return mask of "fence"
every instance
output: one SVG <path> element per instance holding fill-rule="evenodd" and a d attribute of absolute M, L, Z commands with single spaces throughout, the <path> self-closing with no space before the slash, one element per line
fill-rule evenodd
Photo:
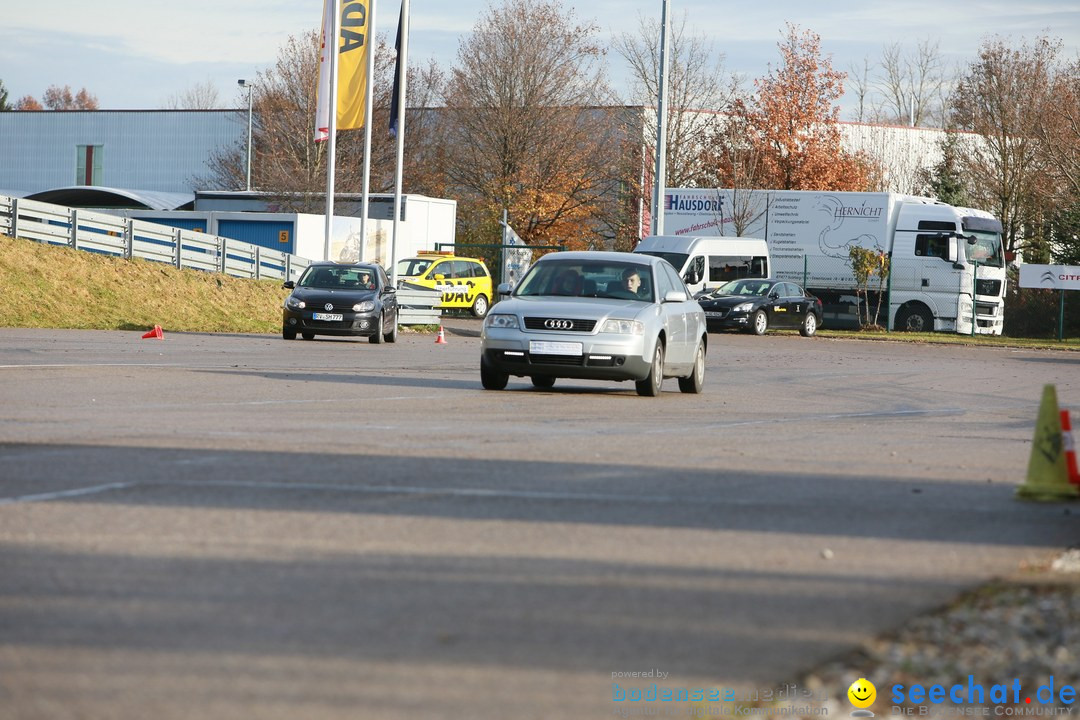
<path fill-rule="evenodd" d="M 225 238 L 144 221 L 124 218 L 104 213 L 0 195 L 0 234 L 124 258 L 140 258 L 169 264 L 176 267 L 223 273 L 235 277 L 261 279 L 296 279 L 312 261 L 291 254 Z"/>

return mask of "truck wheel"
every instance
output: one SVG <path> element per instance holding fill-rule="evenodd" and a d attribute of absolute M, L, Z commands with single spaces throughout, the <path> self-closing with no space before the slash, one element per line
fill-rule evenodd
<path fill-rule="evenodd" d="M 816 315 L 812 312 L 808 312 L 805 317 L 802 325 L 800 329 L 800 334 L 805 337 L 811 337 L 816 333 L 817 327 L 817 320 Z"/>
<path fill-rule="evenodd" d="M 760 309 L 755 312 L 751 319 L 751 332 L 756 335 L 760 336 L 765 334 L 768 328 L 768 318 L 765 311 Z"/>
<path fill-rule="evenodd" d="M 896 329 L 901 331 L 912 332 L 933 332 L 933 319 L 928 310 L 920 306 L 916 307 L 907 307 L 903 308 L 898 312 L 896 320 Z"/>
<path fill-rule="evenodd" d="M 531 380 L 534 387 L 542 389 L 548 389 L 554 386 L 556 378 L 552 376 L 540 375 L 531 376 Z"/>
<path fill-rule="evenodd" d="M 504 390 L 508 383 L 509 375 L 498 371 L 490 366 L 485 358 L 482 358 L 480 370 L 482 387 L 487 390 Z"/>
<path fill-rule="evenodd" d="M 653 362 L 648 376 L 644 380 L 636 382 L 636 388 L 637 394 L 641 396 L 654 397 L 660 394 L 663 380 L 664 354 L 664 346 L 658 339 L 656 345 Z"/>
<path fill-rule="evenodd" d="M 486 316 L 489 308 L 489 302 L 486 296 L 480 293 L 475 299 L 472 308 L 472 314 L 477 318 L 482 318 Z"/>
<path fill-rule="evenodd" d="M 698 394 L 702 392 L 704 382 L 705 364 L 705 349 L 704 345 L 699 343 L 695 356 L 694 364 L 690 375 L 684 378 L 678 378 L 679 387 L 681 392 L 686 393 Z"/>

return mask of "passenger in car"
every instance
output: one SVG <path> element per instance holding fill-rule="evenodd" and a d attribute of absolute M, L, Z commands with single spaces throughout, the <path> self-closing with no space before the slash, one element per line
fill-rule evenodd
<path fill-rule="evenodd" d="M 572 270 L 563 270 L 556 278 L 552 290 L 552 294 L 556 295 L 575 296 L 582 295 L 583 283 L 582 277 Z"/>
<path fill-rule="evenodd" d="M 621 282 L 617 284 L 613 283 L 609 284 L 608 294 L 616 298 L 629 299 L 638 299 L 642 282 L 639 270 L 635 268 L 628 268 L 622 272 Z"/>

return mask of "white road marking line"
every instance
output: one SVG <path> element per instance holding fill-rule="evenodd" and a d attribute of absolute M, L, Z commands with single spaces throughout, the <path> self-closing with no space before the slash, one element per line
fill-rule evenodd
<path fill-rule="evenodd" d="M 35 502 L 40 502 L 98 494 L 114 490 L 126 489 L 137 485 L 140 483 L 126 482 L 124 483 L 111 483 L 102 485 L 85 487 L 47 493 L 43 493 L 4 498 L 0 498 L 0 506 L 12 504 Z"/>

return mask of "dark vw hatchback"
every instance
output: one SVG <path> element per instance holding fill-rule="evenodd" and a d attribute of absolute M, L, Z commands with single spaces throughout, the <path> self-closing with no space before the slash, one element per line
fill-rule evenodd
<path fill-rule="evenodd" d="M 705 313 L 707 327 L 710 332 L 725 329 L 740 329 L 762 336 L 769 328 L 798 329 L 802 335 L 808 337 L 814 335 L 822 323 L 822 304 L 819 299 L 807 294 L 798 284 L 772 279 L 741 279 L 724 284 L 708 294 L 697 296 L 698 301 Z"/>
<path fill-rule="evenodd" d="M 318 335 L 353 336 L 367 337 L 371 343 L 396 342 L 398 329 L 398 315 L 395 289 L 391 286 L 383 268 L 376 264 L 318 262 L 311 264 L 296 282 L 288 281 L 282 287 L 293 290 L 283 304 L 282 333 L 285 340 L 293 340 L 299 334 L 309 341 Z"/>

